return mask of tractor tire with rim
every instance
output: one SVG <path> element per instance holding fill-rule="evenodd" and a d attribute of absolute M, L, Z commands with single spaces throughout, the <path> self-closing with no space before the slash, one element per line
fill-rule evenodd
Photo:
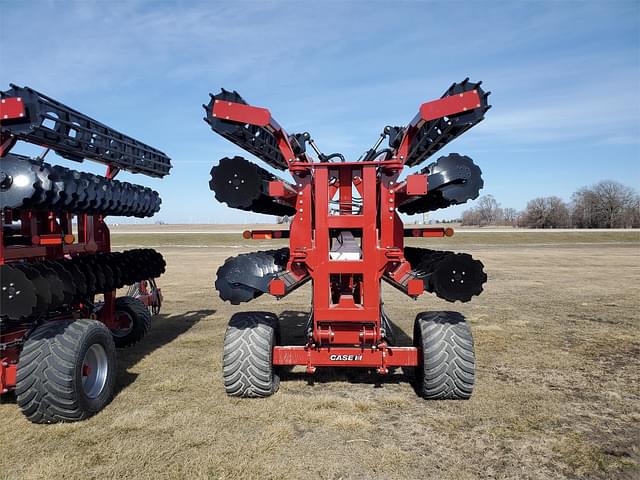
<path fill-rule="evenodd" d="M 265 312 L 241 312 L 233 315 L 230 320 L 224 339 L 223 368 L 223 379 L 226 392 L 229 396 L 246 397 L 266 397 L 275 393 L 279 387 L 279 377 L 275 368 L 272 363 L 274 346 L 277 342 L 279 327 L 278 316 Z"/>
<path fill-rule="evenodd" d="M 151 315 L 146 305 L 138 299 L 133 297 L 125 296 L 116 299 L 115 308 L 116 317 L 123 326 L 123 328 L 111 330 L 115 344 L 117 348 L 123 348 L 133 345 L 141 340 L 147 333 L 151 326 Z"/>
<path fill-rule="evenodd" d="M 414 344 L 419 350 L 419 363 L 416 372 L 416 387 L 418 394 L 427 399 L 447 399 L 456 400 L 469 399 L 473 390 L 475 369 L 474 346 L 471 331 L 462 314 L 448 311 L 424 312 L 417 315 L 414 325 Z"/>
<path fill-rule="evenodd" d="M 23 414 L 33 423 L 49 423 L 78 421 L 88 418 L 106 406 L 113 396 L 116 373 L 116 363 L 115 346 L 109 329 L 102 323 L 96 320 L 83 319 L 54 321 L 41 325 L 28 337 L 20 354 L 17 370 L 16 393 L 17 402 Z"/>

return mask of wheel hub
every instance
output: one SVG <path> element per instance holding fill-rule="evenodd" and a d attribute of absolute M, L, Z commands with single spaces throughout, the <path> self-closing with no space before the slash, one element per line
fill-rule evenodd
<path fill-rule="evenodd" d="M 467 273 L 464 271 L 458 271 L 454 270 L 453 269 L 452 274 L 451 282 L 455 283 L 456 282 L 464 283 L 464 277 Z"/>
<path fill-rule="evenodd" d="M 86 351 L 82 364 L 82 384 L 83 390 L 86 396 L 93 399 L 98 397 L 101 394 L 105 387 L 109 371 L 109 365 L 107 355 L 103 346 L 99 344 L 94 344 Z"/>
<path fill-rule="evenodd" d="M 134 322 L 131 316 L 126 312 L 118 312 L 116 320 L 116 328 L 112 330 L 112 334 L 116 337 L 123 337 L 129 334 L 133 329 Z"/>

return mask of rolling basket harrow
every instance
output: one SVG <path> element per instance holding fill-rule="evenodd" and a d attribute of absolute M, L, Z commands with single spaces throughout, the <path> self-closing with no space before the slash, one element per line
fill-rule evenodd
<path fill-rule="evenodd" d="M 210 96 L 205 119 L 214 131 L 265 162 L 272 169 L 289 171 L 293 180 L 288 182 L 241 157 L 225 158 L 212 168 L 210 186 L 218 200 L 233 208 L 266 214 L 292 216 L 289 230 L 246 230 L 245 238 L 263 239 L 288 238 L 290 247 L 244 254 L 228 258 L 218 271 L 215 285 L 222 299 L 236 305 L 250 301 L 266 292 L 280 299 L 307 282 L 312 281 L 312 308 L 308 318 L 305 345 L 281 345 L 279 319 L 269 312 L 239 312 L 232 316 L 224 340 L 223 378 L 228 395 L 259 398 L 273 394 L 279 387 L 278 369 L 283 366 L 302 365 L 311 374 L 319 367 L 368 367 L 386 375 L 392 367 L 416 367 L 416 387 L 424 398 L 465 399 L 471 396 L 474 382 L 474 353 L 471 332 L 463 316 L 454 312 L 421 312 L 414 321 L 413 346 L 395 346 L 392 323 L 382 307 L 381 288 L 382 280 L 414 299 L 426 291 L 446 300 L 467 302 L 480 293 L 487 278 L 482 263 L 468 254 L 404 247 L 404 237 L 426 238 L 452 236 L 452 229 L 419 227 L 405 229 L 399 213 L 412 214 L 432 211 L 475 199 L 483 185 L 480 170 L 470 158 L 454 153 L 441 157 L 418 172 L 399 178 L 404 167 L 416 167 L 480 121 L 488 109 L 488 92 L 467 79 L 452 85 L 440 99 L 423 104 L 412 121 L 405 127 L 387 126 L 374 146 L 365 152 L 358 161 L 347 161 L 341 153 L 323 154 L 308 133 L 289 135 L 272 117 L 268 109 L 251 106 L 236 92 L 225 91 Z M 306 152 L 309 145 L 318 159 Z M 386 138 L 389 146 L 380 148 Z"/>
<path fill-rule="evenodd" d="M 160 209 L 160 195 L 151 189 L 113 178 L 122 170 L 157 177 L 167 176 L 171 167 L 170 159 L 162 152 L 118 132 L 30 88 L 11 85 L 11 89 L 0 93 L 0 214 L 2 222 L 0 249 L 1 304 L 0 313 L 0 392 L 15 390 L 17 403 L 29 420 L 38 423 L 81 420 L 102 409 L 113 395 L 115 378 L 115 348 L 128 346 L 140 341 L 150 327 L 151 313 L 159 313 L 162 295 L 154 280 L 165 271 L 165 261 L 159 253 L 151 249 L 138 249 L 111 253 L 110 233 L 105 221 L 106 215 L 150 217 Z M 67 159 L 79 162 L 89 159 L 107 165 L 104 177 L 45 163 L 42 157 L 32 158 L 10 152 L 18 140 L 42 146 Z M 116 289 L 129 286 L 128 295 L 116 298 Z"/>

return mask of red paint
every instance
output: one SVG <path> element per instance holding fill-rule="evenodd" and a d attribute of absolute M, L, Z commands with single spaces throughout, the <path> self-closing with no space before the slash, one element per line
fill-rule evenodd
<path fill-rule="evenodd" d="M 408 229 L 404 229 L 404 237 L 418 237 L 429 238 L 446 237 L 450 237 L 454 235 L 454 229 L 449 227 L 448 228 L 430 227 L 415 227 Z"/>
<path fill-rule="evenodd" d="M 248 239 L 265 240 L 285 238 L 289 238 L 290 230 L 245 230 L 243 233 L 243 238 Z"/>
<path fill-rule="evenodd" d="M 422 121 L 428 121 L 465 112 L 480 107 L 480 98 L 477 90 L 473 90 L 462 93 L 448 96 L 443 98 L 422 104 L 419 115 Z"/>
<path fill-rule="evenodd" d="M 24 103 L 21 97 L 9 97 L 0 99 L 0 125 L 4 122 L 19 119 L 26 117 L 26 112 Z"/>
<path fill-rule="evenodd" d="M 273 279 L 269 284 L 269 292 L 271 295 L 278 296 L 284 296 L 286 293 L 286 287 L 283 281 L 279 279 Z"/>
<path fill-rule="evenodd" d="M 212 115 L 217 118 L 264 127 L 268 126 L 271 121 L 271 115 L 268 109 L 243 104 L 221 100 L 215 100 L 212 110 Z"/>
<path fill-rule="evenodd" d="M 357 347 L 319 347 L 295 346 L 276 346 L 273 351 L 273 365 L 305 365 L 309 364 L 315 367 L 364 367 L 369 368 L 383 366 L 387 367 L 400 366 L 415 366 L 418 362 L 418 350 L 414 347 L 361 348 Z"/>
<path fill-rule="evenodd" d="M 406 186 L 405 190 L 407 196 L 415 196 L 426 195 L 428 188 L 427 175 L 421 174 L 414 174 L 412 175 L 408 175 L 406 179 Z"/>
<path fill-rule="evenodd" d="M 271 131 L 276 139 L 279 149 L 287 162 L 291 162 L 295 157 L 292 146 L 289 141 L 289 136 L 275 120 L 268 109 L 232 102 L 221 100 L 216 100 L 212 107 L 212 116 L 224 120 L 254 125 L 266 128 Z M 304 155 L 301 161 L 309 161 Z"/>
<path fill-rule="evenodd" d="M 8 357 L 2 357 L 0 367 L 0 393 L 4 393 L 15 388 L 17 372 L 17 363 L 8 363 Z"/>
<path fill-rule="evenodd" d="M 421 295 L 424 291 L 424 284 L 423 280 L 417 279 L 412 279 L 407 282 L 407 295 L 414 297 Z"/>

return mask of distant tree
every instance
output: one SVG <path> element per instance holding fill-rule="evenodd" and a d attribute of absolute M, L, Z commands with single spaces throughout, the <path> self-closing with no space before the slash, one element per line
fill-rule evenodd
<path fill-rule="evenodd" d="M 526 227 L 535 228 L 557 228 L 570 226 L 570 216 L 568 206 L 558 197 L 552 196 L 550 197 L 540 197 L 529 201 L 521 219 L 521 224 Z"/>
<path fill-rule="evenodd" d="M 481 226 L 492 225 L 497 225 L 503 223 L 504 212 L 500 205 L 491 194 L 479 198 L 476 206 L 475 207 L 465 211 L 462 215 L 462 225 L 477 225 Z"/>
<path fill-rule="evenodd" d="M 480 218 L 478 213 L 476 209 L 472 208 L 463 212 L 461 221 L 462 225 L 468 226 L 471 225 L 475 226 L 480 224 Z"/>
<path fill-rule="evenodd" d="M 502 216 L 502 210 L 499 204 L 492 195 L 484 195 L 478 201 L 477 208 L 479 216 L 480 225 L 496 225 Z"/>
<path fill-rule="evenodd" d="M 595 214 L 597 201 L 595 193 L 590 187 L 584 187 L 576 191 L 572 196 L 572 209 L 571 211 L 572 225 L 578 228 L 598 228 L 598 221 Z"/>
<path fill-rule="evenodd" d="M 581 228 L 601 228 L 640 227 L 640 197 L 635 189 L 614 181 L 606 180 L 589 187 L 582 188 L 573 194 L 572 219 L 574 226 Z"/>
<path fill-rule="evenodd" d="M 640 228 L 640 196 L 636 190 L 615 181 L 606 180 L 589 187 L 581 188 L 572 195 L 572 202 L 570 206 L 557 196 L 541 197 L 529 201 L 524 212 L 518 212 L 512 208 L 502 208 L 492 195 L 481 196 L 475 206 L 463 212 L 461 220 L 462 225 L 480 226 L 495 225 L 507 225 L 534 228 L 559 228 L 564 227 L 591 228 Z"/>
<path fill-rule="evenodd" d="M 516 226 L 518 218 L 518 212 L 513 208 L 504 208 L 502 212 L 502 224 L 506 226 Z"/>
<path fill-rule="evenodd" d="M 640 228 L 640 195 L 636 195 L 630 206 L 625 211 L 623 218 L 623 224 L 625 228 Z"/>
<path fill-rule="evenodd" d="M 282 217 L 277 217 L 277 224 L 289 224 L 290 222 L 290 217 L 288 216 L 280 216 Z"/>

